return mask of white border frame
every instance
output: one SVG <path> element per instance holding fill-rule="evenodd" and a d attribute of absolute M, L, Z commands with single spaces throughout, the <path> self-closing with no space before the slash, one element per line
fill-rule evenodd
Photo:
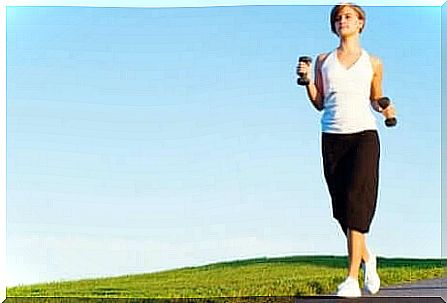
<path fill-rule="evenodd" d="M 0 92 L 2 92 L 3 109 L 0 113 L 0 225 L 0 303 L 6 299 L 6 182 L 6 75 L 6 10 L 7 6 L 77 6 L 100 7 L 199 7 L 222 6 L 277 5 L 334 5 L 343 1 L 313 0 L 281 0 L 277 1 L 271 0 L 217 0 L 210 4 L 204 4 L 208 1 L 202 0 L 130 0 L 125 2 L 113 0 L 11 0 L 0 3 L 0 39 L 2 47 L 0 49 L 0 67 L 1 71 L 0 82 Z M 443 6 L 441 13 L 447 11 L 445 8 L 446 0 L 375 0 L 359 0 L 354 2 L 363 6 Z M 447 251 L 447 233 L 441 233 L 441 257 L 446 257 Z M 441 194 L 442 212 L 441 226 L 443 230 L 447 224 L 444 219 L 447 214 L 447 208 L 442 194 Z M 445 105 L 446 100 L 444 94 L 442 94 L 445 90 L 445 84 L 447 76 L 441 73 L 441 101 Z M 445 164 L 442 160 L 442 149 L 441 151 L 441 161 L 442 165 L 441 176 L 441 193 L 444 179 L 443 175 Z M 441 117 L 441 133 L 442 147 L 446 143 L 442 133 L 442 129 L 445 123 Z M 441 34 L 443 29 L 446 18 L 443 14 L 441 22 Z M 445 60 L 441 61 L 441 71 L 447 69 Z M 445 38 L 441 35 L 441 46 L 445 44 Z M 446 56 L 445 50 L 441 50 L 443 60 Z M 445 106 L 442 105 L 442 114 L 445 110 Z"/>

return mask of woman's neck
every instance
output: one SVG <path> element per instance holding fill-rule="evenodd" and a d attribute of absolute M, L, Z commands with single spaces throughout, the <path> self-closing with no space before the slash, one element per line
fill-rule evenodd
<path fill-rule="evenodd" d="M 338 49 L 340 52 L 345 53 L 357 53 L 361 51 L 360 39 L 359 39 L 358 35 L 354 36 L 346 37 L 341 37 L 340 42 Z"/>

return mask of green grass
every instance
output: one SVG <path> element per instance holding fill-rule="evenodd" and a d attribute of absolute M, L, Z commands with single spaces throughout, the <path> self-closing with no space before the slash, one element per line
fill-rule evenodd
<path fill-rule="evenodd" d="M 295 257 L 269 258 L 262 258 L 212 264 L 198 267 L 191 267 L 154 273 L 74 281 L 59 282 L 12 287 L 7 289 L 7 297 L 37 297 L 41 296 L 60 297 L 103 297 L 126 298 L 194 298 L 260 296 L 287 296 L 331 294 L 339 283 L 346 277 L 347 257 L 319 256 L 297 256 Z M 396 259 L 378 258 L 379 270 L 383 286 L 412 282 L 423 279 L 446 277 L 446 259 Z"/>

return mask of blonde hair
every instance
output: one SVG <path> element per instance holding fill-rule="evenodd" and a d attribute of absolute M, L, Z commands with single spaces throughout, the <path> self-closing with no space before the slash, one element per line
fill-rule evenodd
<path fill-rule="evenodd" d="M 365 26 L 366 20 L 366 15 L 363 9 L 359 6 L 353 3 L 349 2 L 345 2 L 337 5 L 333 7 L 332 11 L 331 9 L 330 20 L 331 28 L 332 32 L 338 36 L 338 34 L 336 31 L 335 25 L 336 19 L 338 15 L 343 8 L 348 7 L 352 8 L 357 14 L 358 18 L 363 21 L 363 25 L 359 32 L 360 33 L 362 32 Z"/>

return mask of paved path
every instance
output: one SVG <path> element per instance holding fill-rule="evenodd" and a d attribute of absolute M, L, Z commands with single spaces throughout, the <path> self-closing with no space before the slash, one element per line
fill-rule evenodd
<path fill-rule="evenodd" d="M 343 299 L 334 296 L 308 297 L 298 299 L 293 303 L 440 303 L 447 302 L 447 278 L 443 278 L 430 280 L 425 280 L 412 283 L 386 287 L 381 289 L 377 295 L 371 295 L 363 294 L 361 298 Z"/>
<path fill-rule="evenodd" d="M 375 296 L 421 296 L 440 297 L 447 302 L 447 278 L 438 278 L 440 279 L 426 280 L 420 281 L 413 283 L 387 287 L 380 290 Z"/>

